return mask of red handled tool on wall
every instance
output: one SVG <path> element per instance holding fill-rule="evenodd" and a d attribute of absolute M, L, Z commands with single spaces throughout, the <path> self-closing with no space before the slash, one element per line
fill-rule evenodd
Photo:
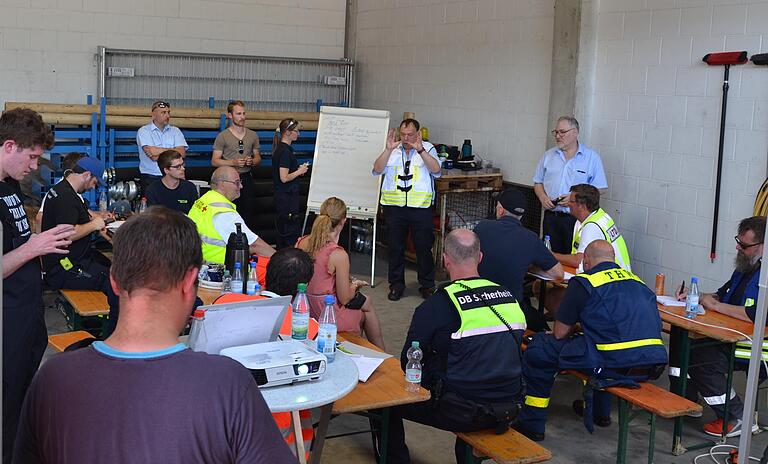
<path fill-rule="evenodd" d="M 710 258 L 713 263 L 716 258 L 717 224 L 718 224 L 723 155 L 727 98 L 729 86 L 729 71 L 731 65 L 737 65 L 747 63 L 747 51 L 738 51 L 736 52 L 730 52 L 710 53 L 704 56 L 702 60 L 710 66 L 724 66 L 723 96 L 722 100 L 719 143 L 716 178 L 714 206 Z"/>

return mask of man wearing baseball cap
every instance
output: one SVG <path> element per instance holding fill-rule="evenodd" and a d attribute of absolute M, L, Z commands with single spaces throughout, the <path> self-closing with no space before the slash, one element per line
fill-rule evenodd
<path fill-rule="evenodd" d="M 141 176 L 140 183 L 143 191 L 152 183 L 164 176 L 157 164 L 157 160 L 160 154 L 169 149 L 173 149 L 185 156 L 188 145 L 180 128 L 170 125 L 171 111 L 170 103 L 158 99 L 151 105 L 151 122 L 137 130 L 137 140 L 139 159 L 139 169 Z"/>
<path fill-rule="evenodd" d="M 72 289 L 99 290 L 106 294 L 111 310 L 118 307 L 118 299 L 109 282 L 109 273 L 111 262 L 91 246 L 90 234 L 105 228 L 106 222 L 114 219 L 110 213 L 96 213 L 89 210 L 79 194 L 100 186 L 105 186 L 102 176 L 105 169 L 104 164 L 99 159 L 89 157 L 79 159 L 69 175 L 50 189 L 45 198 L 46 206 L 43 213 L 42 226 L 43 231 L 53 228 L 60 224 L 73 224 L 76 230 L 71 238 L 72 242 L 68 247 L 69 253 L 65 255 L 43 255 L 43 266 L 47 283 L 54 289 Z"/>
<path fill-rule="evenodd" d="M 528 328 L 535 331 L 546 330 L 547 326 L 541 314 L 533 309 L 524 297 L 523 280 L 529 269 L 554 280 L 560 280 L 563 276 L 563 268 L 535 233 L 525 228 L 520 221 L 526 209 L 526 200 L 522 192 L 514 188 L 510 188 L 496 195 L 496 220 L 483 220 L 476 226 L 475 233 L 479 236 L 483 258 L 478 267 L 480 277 L 496 282 L 512 291 L 526 316 Z"/>

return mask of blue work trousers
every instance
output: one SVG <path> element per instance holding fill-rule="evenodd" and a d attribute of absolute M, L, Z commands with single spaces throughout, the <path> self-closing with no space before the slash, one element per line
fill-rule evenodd
<path fill-rule="evenodd" d="M 522 370 L 526 385 L 526 394 L 523 408 L 518 417 L 518 423 L 523 429 L 538 433 L 544 433 L 550 396 L 556 375 L 563 369 L 575 369 L 584 370 L 591 375 L 594 365 L 588 365 L 577 354 L 587 352 L 585 336 L 576 336 L 560 340 L 549 334 L 539 333 L 534 335 L 525 352 L 523 358 Z M 609 394 L 602 391 L 595 391 L 593 402 L 593 418 L 610 416 L 611 407 Z"/>

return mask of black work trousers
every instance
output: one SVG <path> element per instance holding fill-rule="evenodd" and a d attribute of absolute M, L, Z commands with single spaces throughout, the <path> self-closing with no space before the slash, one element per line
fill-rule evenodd
<path fill-rule="evenodd" d="M 108 325 L 102 338 L 109 336 L 114 329 L 119 315 L 119 298 L 112 288 L 109 277 L 111 262 L 100 253 L 93 251 L 90 258 L 77 263 L 75 267 L 68 271 L 58 267 L 46 274 L 46 281 L 53 289 L 92 290 L 101 291 L 106 295 L 110 308 Z"/>
<path fill-rule="evenodd" d="M 403 418 L 415 422 L 451 432 L 471 432 L 495 427 L 495 421 L 467 422 L 459 419 L 462 415 L 462 411 L 455 411 L 448 407 L 435 407 L 432 400 L 423 402 L 415 403 L 390 408 L 389 435 L 387 450 L 388 462 L 393 464 L 410 463 L 410 456 L 405 440 Z M 456 462 L 460 464 L 464 462 L 467 444 L 456 436 L 455 447 Z"/>
<path fill-rule="evenodd" d="M 24 327 L 20 329 L 14 320 L 4 314 L 2 371 L 3 377 L 3 422 L 2 427 L 3 439 L 2 464 L 10 464 L 23 402 L 28 389 L 41 361 L 47 345 L 47 332 L 42 310 L 34 304 L 24 308 L 3 308 L 6 312 L 21 309 L 30 314 L 35 313 L 31 322 Z"/>
<path fill-rule="evenodd" d="M 389 250 L 389 263 L 388 280 L 391 288 L 402 291 L 405 287 L 405 260 L 406 240 L 410 231 L 416 254 L 418 280 L 422 288 L 432 288 L 435 284 L 435 269 L 432 248 L 434 240 L 433 207 L 423 208 L 384 206 L 387 231 L 387 243 Z"/>
<path fill-rule="evenodd" d="M 280 192 L 278 191 L 274 193 L 276 213 L 275 223 L 277 235 L 276 239 L 277 249 L 296 246 L 295 245 L 302 232 L 302 224 L 303 219 L 300 214 L 300 195 L 298 190 L 291 192 Z"/>
<path fill-rule="evenodd" d="M 158 175 L 153 175 L 141 173 L 140 178 L 139 184 L 141 192 L 141 196 L 146 196 L 147 188 L 152 184 L 163 177 Z"/>
<path fill-rule="evenodd" d="M 550 241 L 553 252 L 564 254 L 571 254 L 573 235 L 573 229 L 577 219 L 568 213 L 548 210 L 544 212 L 543 225 L 543 235 L 550 235 Z"/>
<path fill-rule="evenodd" d="M 743 402 L 732 387 L 730 392 L 726 392 L 730 350 L 727 345 L 715 345 L 696 348 L 691 350 L 689 371 L 690 383 L 699 392 L 706 402 L 715 412 L 718 418 L 724 418 L 726 395 L 730 395 L 728 411 L 729 422 L 742 417 L 743 413 Z M 749 368 L 747 362 L 734 362 L 734 371 L 745 371 Z M 766 378 L 766 369 L 761 363 L 760 374 L 760 382 Z"/>
<path fill-rule="evenodd" d="M 255 205 L 255 189 L 253 177 L 250 171 L 245 173 L 240 173 L 240 180 L 242 185 L 239 197 L 232 202 L 236 205 L 237 211 L 243 219 L 250 230 L 255 231 L 254 223 Z"/>

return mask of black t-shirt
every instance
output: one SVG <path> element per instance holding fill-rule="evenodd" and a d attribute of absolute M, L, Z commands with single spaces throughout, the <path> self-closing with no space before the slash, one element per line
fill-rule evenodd
<path fill-rule="evenodd" d="M 509 216 L 504 216 L 497 220 L 483 220 L 473 229 L 479 237 L 483 258 L 479 264 L 478 269 L 480 276 L 510 289 L 518 301 L 524 301 L 523 280 L 530 266 L 534 265 L 546 271 L 550 269 L 558 263 L 554 256 L 534 233 L 523 226 L 519 220 Z"/>
<path fill-rule="evenodd" d="M 2 202 L 0 209 L 0 218 L 3 224 L 3 255 L 17 248 L 31 235 L 31 231 L 28 219 L 21 200 L 22 195 L 19 183 L 10 177 L 0 182 L 0 195 Z"/>
<path fill-rule="evenodd" d="M 192 205 L 198 198 L 197 189 L 194 184 L 186 180 L 181 180 L 179 185 L 174 189 L 170 189 L 161 181 L 153 182 L 147 189 L 146 194 L 148 206 L 157 205 L 162 205 L 180 212 L 184 214 L 188 213 Z"/>
<path fill-rule="evenodd" d="M 91 219 L 90 214 L 83 201 L 68 181 L 64 179 L 50 189 L 46 196 L 41 231 L 48 230 L 60 224 L 66 224 L 79 225 L 88 223 Z M 48 272 L 60 266 L 59 260 L 66 256 L 74 265 L 90 257 L 92 253 L 90 234 L 75 241 L 69 246 L 69 254 L 65 255 L 54 254 L 43 256 L 43 269 Z"/>
<path fill-rule="evenodd" d="M 289 168 L 289 174 L 295 172 L 298 168 L 298 162 L 292 146 L 283 142 L 279 142 L 278 146 L 273 150 L 272 159 L 272 177 L 276 192 L 294 193 L 299 191 L 299 183 L 297 178 L 285 183 L 280 180 L 279 168 Z"/>

